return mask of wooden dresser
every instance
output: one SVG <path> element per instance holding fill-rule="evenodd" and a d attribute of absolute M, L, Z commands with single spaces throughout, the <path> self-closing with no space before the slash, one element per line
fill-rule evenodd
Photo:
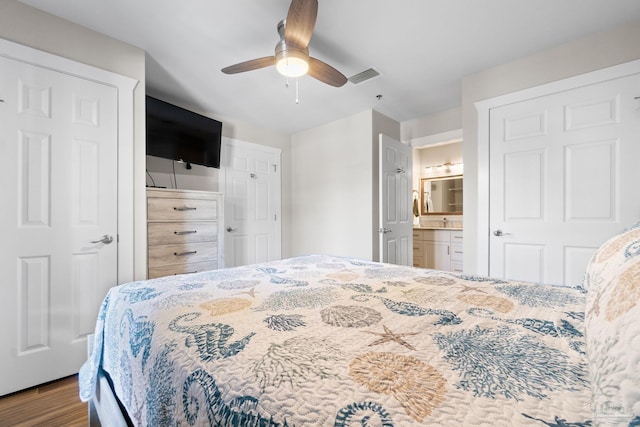
<path fill-rule="evenodd" d="M 148 262 L 148 278 L 217 269 L 223 267 L 223 198 L 221 193 L 201 191 L 160 189 L 147 189 Z"/>

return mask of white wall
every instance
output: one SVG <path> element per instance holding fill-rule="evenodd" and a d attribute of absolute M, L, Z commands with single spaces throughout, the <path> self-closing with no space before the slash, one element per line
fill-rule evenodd
<path fill-rule="evenodd" d="M 477 113 L 474 102 L 529 88 L 634 60 L 640 59 L 640 21 L 608 31 L 587 36 L 539 53 L 468 76 L 462 82 L 463 153 L 465 173 L 464 186 L 464 267 L 466 273 L 475 273 L 478 269 L 476 255 L 477 249 L 478 225 L 476 221 L 478 217 L 477 207 L 478 181 L 479 173 L 486 174 L 488 165 L 478 163 L 478 130 Z"/>
<path fill-rule="evenodd" d="M 408 141 L 426 136 L 434 135 L 457 130 L 463 128 L 462 119 L 462 107 L 455 108 L 406 121 L 401 123 L 401 141 Z"/>
<path fill-rule="evenodd" d="M 378 134 L 383 133 L 398 139 L 400 134 L 400 123 L 372 110 L 361 113 L 295 134 L 292 138 L 292 179 L 293 255 L 316 253 L 328 253 L 370 260 L 378 258 L 378 245 Z"/>
<path fill-rule="evenodd" d="M 373 163 L 371 146 L 372 142 L 372 115 L 371 110 L 292 135 L 292 167 L 293 255 L 316 253 L 325 253 L 371 259 L 372 196 L 371 181 Z"/>

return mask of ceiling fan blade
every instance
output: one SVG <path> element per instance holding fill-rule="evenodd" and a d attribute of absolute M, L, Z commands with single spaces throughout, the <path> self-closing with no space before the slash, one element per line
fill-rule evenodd
<path fill-rule="evenodd" d="M 269 57 L 264 57 L 250 60 L 229 66 L 222 69 L 221 71 L 226 74 L 232 74 L 244 72 L 258 69 L 263 68 L 270 66 L 275 65 L 275 56 L 267 56 Z"/>
<path fill-rule="evenodd" d="M 318 4 L 317 0 L 292 0 L 287 16 L 286 21 L 285 33 L 284 38 L 287 44 L 296 46 L 302 49 L 307 47 L 311 39 L 315 27 L 318 8 Z"/>
<path fill-rule="evenodd" d="M 309 59 L 309 69 L 308 74 L 318 80 L 330 85 L 337 87 L 343 86 L 347 81 L 347 77 L 331 66 L 315 58 L 311 57 Z"/>

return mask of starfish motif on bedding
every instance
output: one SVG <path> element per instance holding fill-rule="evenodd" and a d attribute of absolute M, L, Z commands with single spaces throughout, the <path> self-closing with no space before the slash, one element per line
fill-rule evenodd
<path fill-rule="evenodd" d="M 418 334 L 417 332 L 401 333 L 394 333 L 388 328 L 384 325 L 382 325 L 384 329 L 384 333 L 375 332 L 367 331 L 362 332 L 380 336 L 380 338 L 368 345 L 373 346 L 382 344 L 388 342 L 395 342 L 411 350 L 415 351 L 416 349 L 411 345 L 405 341 L 402 337 L 414 335 Z"/>

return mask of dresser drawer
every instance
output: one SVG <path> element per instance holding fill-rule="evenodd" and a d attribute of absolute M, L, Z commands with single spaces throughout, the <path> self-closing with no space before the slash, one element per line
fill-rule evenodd
<path fill-rule="evenodd" d="M 177 198 L 148 198 L 148 204 L 147 211 L 148 221 L 167 220 L 204 220 L 217 218 L 217 209 L 218 205 L 216 200 Z"/>
<path fill-rule="evenodd" d="M 193 273 L 205 271 L 214 270 L 218 268 L 217 261 L 208 261 L 206 262 L 198 262 L 172 265 L 149 268 L 148 275 L 149 279 L 165 276 L 180 274 Z"/>
<path fill-rule="evenodd" d="M 212 221 L 191 221 L 189 222 L 152 222 L 148 223 L 148 245 L 153 246 L 167 244 L 194 243 L 199 242 L 216 241 L 218 224 Z"/>
<path fill-rule="evenodd" d="M 148 265 L 149 269 L 161 266 L 197 262 L 210 261 L 217 258 L 217 242 L 201 242 L 197 243 L 175 244 L 153 246 L 149 246 L 148 251 Z"/>
<path fill-rule="evenodd" d="M 451 249 L 450 253 L 451 261 L 460 261 L 460 263 L 463 259 L 463 244 L 461 243 L 455 243 L 455 242 L 451 244 Z"/>
<path fill-rule="evenodd" d="M 451 261 L 450 268 L 451 266 L 451 271 L 457 273 L 463 273 L 463 265 L 462 261 Z"/>
<path fill-rule="evenodd" d="M 455 231 L 451 231 L 451 241 L 452 243 L 461 242 L 459 243 L 463 242 L 463 231 L 457 230 Z"/>

